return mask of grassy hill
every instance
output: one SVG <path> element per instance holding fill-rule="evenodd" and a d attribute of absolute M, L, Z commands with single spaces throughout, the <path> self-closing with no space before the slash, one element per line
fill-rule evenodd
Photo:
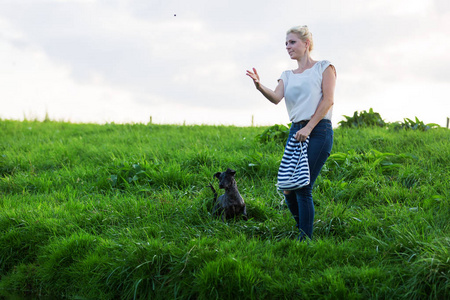
<path fill-rule="evenodd" d="M 332 154 L 316 183 L 314 194 L 316 213 L 313 241 L 299 244 L 292 218 L 275 186 L 277 170 L 283 151 L 283 142 L 258 143 L 254 138 L 266 128 L 251 127 L 151 125 L 104 125 L 0 120 L 0 295 L 16 294 L 84 299 L 212 299 L 442 299 L 450 297 L 450 225 L 450 130 L 434 129 L 426 131 L 389 130 L 382 128 L 336 129 Z M 233 220 L 226 223 L 210 215 L 213 195 L 208 186 L 210 182 L 219 188 L 212 175 L 229 167 L 236 170 L 239 189 L 248 207 L 249 221 Z"/>

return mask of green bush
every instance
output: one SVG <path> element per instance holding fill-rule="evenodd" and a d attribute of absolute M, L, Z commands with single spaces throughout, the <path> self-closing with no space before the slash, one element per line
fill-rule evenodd
<path fill-rule="evenodd" d="M 282 125 L 276 124 L 264 130 L 265 131 L 260 134 L 256 136 L 256 140 L 261 143 L 268 143 L 273 141 L 285 144 L 289 135 L 290 128 L 290 124 L 286 126 L 287 125 Z"/>
<path fill-rule="evenodd" d="M 344 117 L 347 119 L 338 123 L 341 127 L 345 128 L 368 127 L 382 127 L 386 126 L 386 124 L 381 117 L 379 113 L 375 112 L 370 107 L 369 112 L 365 111 L 365 110 L 359 113 L 355 111 L 352 117 L 344 115 Z"/>
<path fill-rule="evenodd" d="M 422 121 L 420 121 L 416 116 L 414 121 L 408 118 L 404 118 L 403 120 L 405 121 L 401 122 L 397 122 L 389 123 L 388 127 L 391 129 L 398 130 L 411 130 L 426 131 L 433 128 L 437 128 L 441 127 L 437 124 L 433 123 L 426 124 Z"/>
<path fill-rule="evenodd" d="M 388 123 L 384 121 L 381 117 L 379 113 L 375 112 L 370 107 L 369 112 L 365 111 L 359 112 L 355 111 L 352 117 L 344 115 L 346 120 L 340 121 L 338 124 L 343 128 L 350 128 L 373 127 L 379 127 L 391 129 L 396 131 L 403 130 L 411 130 L 426 131 L 430 129 L 436 128 L 440 128 L 439 124 L 434 123 L 430 123 L 426 124 L 422 121 L 420 121 L 416 116 L 414 121 L 408 118 L 404 118 L 402 123 L 398 121 L 396 122 Z"/>

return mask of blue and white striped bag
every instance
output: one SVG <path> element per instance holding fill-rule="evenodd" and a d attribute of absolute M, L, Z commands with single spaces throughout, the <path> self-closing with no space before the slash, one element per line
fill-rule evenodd
<path fill-rule="evenodd" d="M 305 142 L 299 142 L 293 136 L 289 141 L 287 145 L 279 168 L 276 187 L 277 186 L 278 190 L 294 190 L 310 184 L 310 174 L 307 150 L 309 142 L 309 136 Z"/>

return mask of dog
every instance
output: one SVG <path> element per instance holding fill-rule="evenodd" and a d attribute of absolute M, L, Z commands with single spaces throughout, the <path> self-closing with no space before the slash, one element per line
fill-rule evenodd
<path fill-rule="evenodd" d="M 213 175 L 219 180 L 219 188 L 224 189 L 225 193 L 218 198 L 217 197 L 217 192 L 211 184 L 210 185 L 215 197 L 215 205 L 213 211 L 213 215 L 221 215 L 222 220 L 225 222 L 227 219 L 242 215 L 242 218 L 246 221 L 248 220 L 247 215 L 246 209 L 246 205 L 243 199 L 238 190 L 236 182 L 234 178 L 236 171 L 229 168 L 224 172 L 218 172 Z"/>

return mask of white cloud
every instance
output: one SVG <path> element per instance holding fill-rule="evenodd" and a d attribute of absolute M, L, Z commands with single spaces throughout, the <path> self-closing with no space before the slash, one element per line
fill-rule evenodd
<path fill-rule="evenodd" d="M 392 101 L 410 110 L 396 109 L 397 119 L 413 114 L 412 109 L 424 114 L 426 108 L 419 108 L 409 103 L 420 103 L 419 95 L 424 97 L 426 89 L 434 89 L 428 106 L 439 106 L 444 96 L 449 80 L 445 67 L 450 61 L 450 20 L 446 2 L 425 0 L 401 1 L 378 0 L 368 2 L 352 0 L 338 2 L 330 0 L 312 1 L 267 1 L 263 6 L 256 1 L 213 2 L 204 0 L 104 1 L 55 1 L 1 2 L 0 7 L 0 38 L 2 75 L 12 88 L 0 90 L 1 99 L 14 99 L 14 110 L 2 110 L 0 117 L 17 117 L 18 112 L 35 111 L 43 114 L 45 109 L 57 119 L 112 121 L 148 121 L 150 114 L 155 122 L 186 123 L 222 122 L 248 125 L 253 114 L 257 124 L 288 123 L 284 104 L 274 107 L 255 90 L 250 79 L 245 76 L 246 69 L 256 66 L 266 86 L 274 87 L 282 70 L 296 67 L 294 62 L 289 60 L 284 48 L 284 33 L 291 25 L 306 24 L 313 30 L 316 47 L 312 58 L 330 60 L 337 66 L 338 80 L 334 113 L 336 123 L 344 113 L 348 115 L 354 111 L 376 107 L 390 115 Z M 450 114 L 447 107 L 441 105 L 442 114 Z"/>
<path fill-rule="evenodd" d="M 129 108 L 133 106 L 132 95 L 128 91 L 105 84 L 101 76 L 94 76 L 94 84 L 84 84 L 75 82 L 71 76 L 71 71 L 69 66 L 54 62 L 43 52 L 39 49 L 31 47 L 18 48 L 0 39 L 0 51 L 4 54 L 0 57 L 2 89 L 1 93 L 2 103 L 2 115 L 9 118 L 22 119 L 23 117 L 43 119 L 46 113 L 51 117 L 56 119 L 77 122 L 99 122 L 112 121 L 117 118 L 122 118 L 132 120 L 133 115 Z M 139 112 L 139 107 L 134 108 Z"/>

